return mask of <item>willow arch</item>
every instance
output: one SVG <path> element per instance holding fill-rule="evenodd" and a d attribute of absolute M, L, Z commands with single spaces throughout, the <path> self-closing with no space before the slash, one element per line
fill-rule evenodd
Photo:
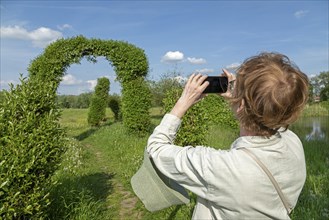
<path fill-rule="evenodd" d="M 150 104 L 150 93 L 145 81 L 145 77 L 148 72 L 148 63 L 147 58 L 143 50 L 127 42 L 111 40 L 89 39 L 82 36 L 78 36 L 73 38 L 61 39 L 48 46 L 42 54 L 32 61 L 28 69 L 30 76 L 30 80 L 37 78 L 45 82 L 53 82 L 48 91 L 56 92 L 59 85 L 65 72 L 70 65 L 75 63 L 79 64 L 82 58 L 86 57 L 89 62 L 96 62 L 96 57 L 104 56 L 113 68 L 122 87 L 122 117 L 124 125 L 130 132 L 144 133 L 149 130 L 150 122 L 149 112 Z"/>
<path fill-rule="evenodd" d="M 123 88 L 122 115 L 125 127 L 130 131 L 142 133 L 148 130 L 150 122 L 149 112 L 150 102 L 150 93 L 144 79 L 148 71 L 148 62 L 143 50 L 125 42 L 108 40 L 87 39 L 82 36 L 59 40 L 48 46 L 42 54 L 32 61 L 28 69 L 30 78 L 21 78 L 21 84 L 11 86 L 11 90 L 5 93 L 4 101 L 0 103 L 0 184 L 0 193 L 0 219 L 18 219 L 45 218 L 47 207 L 50 203 L 49 196 L 49 191 L 54 184 L 52 176 L 59 166 L 63 154 L 70 145 L 69 141 L 66 137 L 65 131 L 61 128 L 59 123 L 60 111 L 56 105 L 57 89 L 67 68 L 74 63 L 79 63 L 84 56 L 90 61 L 95 62 L 97 56 L 104 56 L 112 65 Z"/>

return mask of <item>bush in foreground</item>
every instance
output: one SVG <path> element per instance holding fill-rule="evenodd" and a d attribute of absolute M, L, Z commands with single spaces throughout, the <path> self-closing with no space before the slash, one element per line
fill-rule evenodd
<path fill-rule="evenodd" d="M 50 203 L 48 196 L 50 187 L 54 184 L 51 178 L 61 160 L 61 156 L 65 150 L 66 140 L 64 137 L 64 132 L 60 127 L 58 120 L 60 113 L 56 106 L 56 96 L 52 89 L 55 89 L 52 83 L 45 83 L 36 79 L 32 81 L 21 80 L 21 85 L 17 85 L 15 89 L 12 85 L 10 92 L 6 92 L 4 100 L 0 105 L 0 167 L 0 218 L 9 219 L 23 219 L 40 218 L 45 215 L 44 210 Z"/>

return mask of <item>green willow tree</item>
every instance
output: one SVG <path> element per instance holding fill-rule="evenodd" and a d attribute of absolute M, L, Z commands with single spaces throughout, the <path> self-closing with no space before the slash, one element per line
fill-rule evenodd
<path fill-rule="evenodd" d="M 324 72 L 320 72 L 320 74 L 310 78 L 310 83 L 313 90 L 313 95 L 316 96 L 320 97 L 321 102 L 322 101 L 324 101 L 328 100 L 329 96 L 328 92 L 329 90 L 329 71 L 322 71 Z"/>
<path fill-rule="evenodd" d="M 106 116 L 106 110 L 109 93 L 110 86 L 110 82 L 108 78 L 104 77 L 97 79 L 97 85 L 96 85 L 94 94 L 92 98 L 91 103 L 88 114 L 88 124 L 92 126 L 98 126 L 101 122 L 101 121 L 105 120 Z"/>

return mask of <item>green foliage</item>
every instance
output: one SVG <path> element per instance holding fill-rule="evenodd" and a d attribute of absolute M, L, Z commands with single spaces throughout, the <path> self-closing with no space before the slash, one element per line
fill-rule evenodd
<path fill-rule="evenodd" d="M 0 102 L 1 104 L 4 100 L 4 98 L 5 94 L 4 96 L 5 92 L 4 90 L 2 91 L 0 91 Z"/>
<path fill-rule="evenodd" d="M 322 103 L 324 104 L 320 103 L 309 104 L 304 107 L 302 114 L 302 116 L 310 117 L 319 116 L 328 116 L 329 114 L 329 110 L 326 106 L 326 102 L 324 102 Z"/>
<path fill-rule="evenodd" d="M 204 107 L 204 103 L 201 101 L 188 110 L 184 116 L 179 130 L 176 137 L 175 142 L 176 145 L 182 146 L 193 145 L 191 146 L 201 145 L 205 144 L 205 139 L 208 127 L 208 123 L 207 122 L 208 118 Z M 168 112 L 171 110 L 179 98 L 183 90 L 182 88 L 174 88 L 168 92 L 164 100 L 165 107 L 165 111 Z"/>
<path fill-rule="evenodd" d="M 44 210 L 50 202 L 48 196 L 49 188 L 54 184 L 51 178 L 61 160 L 61 157 L 66 148 L 66 144 L 64 132 L 60 127 L 58 121 L 60 113 L 56 105 L 56 85 L 51 81 L 46 82 L 36 79 L 27 81 L 21 78 L 21 85 L 11 86 L 10 92 L 6 92 L 4 100 L 0 105 L 0 144 L 1 148 L 0 155 L 0 218 L 9 219 L 23 219 L 38 218 L 44 216 Z"/>
<path fill-rule="evenodd" d="M 182 146 L 191 145 L 200 145 L 205 144 L 205 138 L 209 125 L 217 124 L 218 125 L 228 126 L 233 129 L 238 129 L 238 122 L 234 118 L 233 114 L 227 102 L 221 97 L 217 95 L 208 94 L 204 99 L 195 105 L 184 115 L 181 126 L 177 134 L 176 138 L 175 143 Z M 164 99 L 165 107 L 165 111 L 169 112 L 176 102 L 180 96 L 183 88 L 175 89 L 175 88 L 168 92 L 166 98 Z"/>
<path fill-rule="evenodd" d="M 320 92 L 320 100 L 323 101 L 328 101 L 329 99 L 329 84 L 327 84 Z"/>
<path fill-rule="evenodd" d="M 89 125 L 94 126 L 99 126 L 101 122 L 105 120 L 105 115 L 106 109 L 104 105 L 104 100 L 99 97 L 95 96 L 93 96 L 91 105 L 89 109 L 88 116 L 87 120 Z"/>
<path fill-rule="evenodd" d="M 90 93 L 82 93 L 78 95 L 59 95 L 57 99 L 58 104 L 60 108 L 89 108 L 89 107 L 93 93 L 89 92 Z"/>
<path fill-rule="evenodd" d="M 329 83 L 329 71 L 323 71 L 325 72 L 320 72 L 320 74 L 310 78 L 310 83 L 312 86 L 314 95 L 316 96 L 320 96 L 321 91 L 327 87 L 328 87 Z"/>
<path fill-rule="evenodd" d="M 203 101 L 204 103 L 204 108 L 206 109 L 208 120 L 210 124 L 218 124 L 231 127 L 231 128 L 236 129 L 238 128 L 238 122 L 234 117 L 232 110 L 227 101 L 222 97 L 218 95 L 213 94 L 209 94 L 205 97 Z"/>
<path fill-rule="evenodd" d="M 314 95 L 315 97 L 314 93 L 314 89 L 312 84 L 310 82 L 309 84 L 309 92 L 308 99 L 308 103 L 313 103 L 314 101 Z"/>
<path fill-rule="evenodd" d="M 329 111 L 329 100 L 321 102 L 320 101 L 320 105 L 324 108 L 327 109 L 328 113 Z"/>
<path fill-rule="evenodd" d="M 328 211 L 329 203 L 329 174 L 328 163 L 329 153 L 328 142 L 324 141 L 310 141 L 308 142 L 303 142 L 304 149 L 307 169 L 307 174 L 306 181 L 300 196 L 296 207 L 293 211 L 291 217 L 293 219 L 299 220 L 302 219 L 308 220 L 309 219 L 328 219 L 329 215 L 329 209 Z"/>
<path fill-rule="evenodd" d="M 57 87 L 70 64 L 79 63 L 82 57 L 86 57 L 89 62 L 97 62 L 96 57 L 103 56 L 112 64 L 117 76 L 118 81 L 124 86 L 125 84 L 137 79 L 143 80 L 148 71 L 148 63 L 147 58 L 142 49 L 138 48 L 133 45 L 126 42 L 110 40 L 88 39 L 82 36 L 79 36 L 71 38 L 58 40 L 47 47 L 44 52 L 31 63 L 28 69 L 31 78 L 38 77 L 42 80 L 55 82 Z M 135 132 L 140 133 L 140 130 L 145 130 L 148 128 L 141 128 L 149 123 L 138 120 L 130 121 L 129 111 L 127 110 L 123 117 L 124 124 L 127 125 L 130 132 Z M 130 112 L 136 111 L 140 113 L 147 114 L 140 117 L 144 119 L 149 117 L 149 112 L 144 109 L 149 106 L 148 102 L 144 104 L 140 103 L 138 105 L 134 106 Z M 139 93 L 129 93 L 133 98 L 138 99 Z M 129 99 L 122 98 L 124 106 L 128 106 L 131 104 L 129 103 L 124 104 L 124 101 Z M 142 109 L 135 109 L 139 107 Z M 132 124 L 134 123 L 141 123 L 139 124 Z"/>
<path fill-rule="evenodd" d="M 118 95 L 113 94 L 115 95 L 110 95 L 108 101 L 108 105 L 112 111 L 114 115 L 114 118 L 117 122 L 117 120 L 121 120 L 122 115 L 121 114 L 121 97 Z"/>
<path fill-rule="evenodd" d="M 151 100 L 150 91 L 148 85 L 142 78 L 138 78 L 130 81 L 126 81 L 123 85 L 122 96 L 123 94 L 122 103 L 122 115 L 125 120 L 123 122 L 125 126 L 129 132 L 135 132 L 139 135 L 146 134 L 150 129 L 151 124 L 149 114 L 149 110 L 151 106 Z"/>
<path fill-rule="evenodd" d="M 168 91 L 169 91 L 175 88 L 180 88 L 181 86 L 180 82 L 177 79 L 178 75 L 174 72 L 175 73 L 165 75 L 158 81 L 151 81 L 149 82 L 151 90 L 152 96 L 152 106 L 155 107 L 162 106 L 163 108 L 163 100 L 165 97 Z"/>
<path fill-rule="evenodd" d="M 110 82 L 108 78 L 102 77 L 104 78 L 99 78 L 97 84 L 95 88 L 95 92 L 92 98 L 90 108 L 88 115 L 88 123 L 92 126 L 98 126 L 103 119 L 104 121 L 106 114 L 106 109 L 108 100 L 108 96 L 110 84 Z"/>

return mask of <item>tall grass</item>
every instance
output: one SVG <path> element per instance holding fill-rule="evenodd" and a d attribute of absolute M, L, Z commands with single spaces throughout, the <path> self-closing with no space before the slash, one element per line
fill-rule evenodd
<path fill-rule="evenodd" d="M 87 127 L 87 111 L 82 109 L 64 110 L 61 121 L 62 125 L 67 128 L 70 137 L 77 139 L 72 146 L 72 150 L 68 152 L 60 170 L 55 177 L 60 184 L 52 191 L 53 204 L 49 212 L 52 219 L 136 219 L 136 212 L 141 219 L 190 219 L 192 214 L 196 196 L 192 196 L 191 203 L 183 206 L 176 206 L 154 213 L 148 212 L 140 201 L 136 203 L 135 208 L 124 216 L 120 215 L 122 207 L 120 203 L 125 199 L 122 195 L 122 190 L 128 193 L 128 197 L 133 197 L 133 192 L 129 181 L 141 164 L 144 150 L 148 137 L 140 137 L 127 134 L 121 122 L 114 122 L 112 113 L 108 110 L 108 120 L 100 128 L 94 129 Z M 296 208 L 292 214 L 292 219 L 298 220 L 321 219 L 328 219 L 329 215 L 329 177 L 329 152 L 328 143 L 324 142 L 315 141 L 311 142 L 304 142 L 305 153 L 307 166 L 307 179 Z M 211 125 L 207 138 L 207 143 L 216 148 L 227 148 L 238 135 L 237 131 L 216 125 Z M 152 122 L 155 126 L 159 123 L 163 113 L 160 108 L 152 109 Z M 124 187 L 118 191 L 117 183 Z"/>
<path fill-rule="evenodd" d="M 328 143 L 323 141 L 309 141 L 311 142 L 303 141 L 306 162 L 307 168 L 307 175 L 306 182 L 298 202 L 297 206 L 292 214 L 292 218 L 297 220 L 302 219 L 329 219 L 329 154 L 329 150 Z"/>
<path fill-rule="evenodd" d="M 311 105 L 310 104 L 306 105 L 302 114 L 302 116 L 306 117 L 315 116 L 329 116 L 329 110 L 327 106 L 328 104 L 327 105 L 320 103 L 316 103 Z"/>

